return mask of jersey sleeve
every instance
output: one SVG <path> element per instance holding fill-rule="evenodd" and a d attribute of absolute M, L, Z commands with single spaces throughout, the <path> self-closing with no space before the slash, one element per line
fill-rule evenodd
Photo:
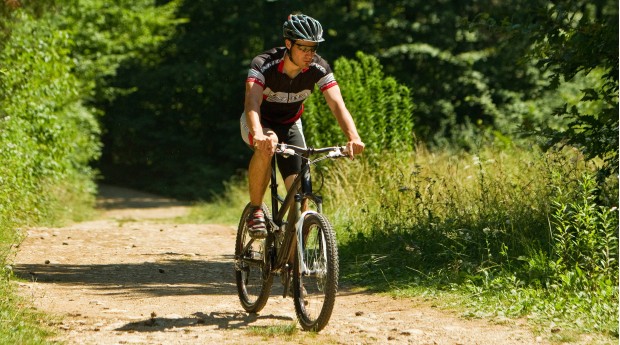
<path fill-rule="evenodd" d="M 258 84 L 265 88 L 265 78 L 262 72 L 261 73 L 261 68 L 265 62 L 264 57 L 260 56 L 256 56 L 252 61 L 247 75 L 246 82 L 253 82 Z"/>
<path fill-rule="evenodd" d="M 330 65 L 322 58 L 317 65 L 318 69 L 322 74 L 321 78 L 318 80 L 317 85 L 322 92 L 336 85 L 338 85 Z"/>
<path fill-rule="evenodd" d="M 317 84 L 319 88 L 322 92 L 338 84 L 335 78 L 333 73 L 329 73 L 320 79 L 317 83 Z"/>

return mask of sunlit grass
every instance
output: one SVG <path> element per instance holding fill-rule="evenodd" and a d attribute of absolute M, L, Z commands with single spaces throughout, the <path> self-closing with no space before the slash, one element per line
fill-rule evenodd
<path fill-rule="evenodd" d="M 250 326 L 247 331 L 252 335 L 259 336 L 267 338 L 271 338 L 282 337 L 285 339 L 290 339 L 294 335 L 298 333 L 298 330 L 296 322 L 290 322 L 292 323 L 274 325 L 266 326 Z"/>
<path fill-rule="evenodd" d="M 22 240 L 25 233 L 19 229 L 36 224 L 51 226 L 56 226 L 82 220 L 94 214 L 92 207 L 95 200 L 91 190 L 87 190 L 93 185 L 86 183 L 82 184 L 75 181 L 64 181 L 54 185 L 46 185 L 46 193 L 39 194 L 24 192 L 20 195 L 16 189 L 11 192 L 14 198 L 21 197 L 21 205 L 8 205 L 0 213 L 0 344 L 58 344 L 50 338 L 54 334 L 47 322 L 52 318 L 33 309 L 31 300 L 17 294 L 17 280 L 13 275 L 12 268 L 16 245 Z"/>
<path fill-rule="evenodd" d="M 14 283 L 10 280 L 12 273 L 8 264 L 3 263 L 3 268 L 0 268 L 0 344 L 17 344 L 24 345 L 47 344 L 58 344 L 58 342 L 51 341 L 50 337 L 53 333 L 50 328 L 42 324 L 42 320 L 48 319 L 47 317 L 31 309 L 30 301 L 16 294 Z"/>
<path fill-rule="evenodd" d="M 604 206 L 607 197 L 617 195 L 617 180 L 594 189 L 587 176 L 593 172 L 576 151 L 544 153 L 530 149 L 498 149 L 486 148 L 475 152 L 428 152 L 424 150 L 405 154 L 388 154 L 354 162 L 342 162 L 328 173 L 327 212 L 336 224 L 344 279 L 373 289 L 406 295 L 409 290 L 413 296 L 431 288 L 460 294 L 465 307 L 474 312 L 464 312 L 472 316 L 526 318 L 546 325 L 555 324 L 568 333 L 573 329 L 614 339 L 618 338 L 617 210 L 582 202 L 596 196 Z M 571 264 L 557 259 L 568 250 L 577 257 L 585 257 Z M 558 233 L 558 226 L 578 229 L 576 235 Z M 601 265 L 594 264 L 587 257 L 600 258 Z M 586 237 L 578 231 L 593 233 Z M 578 265 L 584 270 L 576 270 L 572 265 Z"/>
<path fill-rule="evenodd" d="M 225 184 L 225 189 L 224 193 L 213 196 L 211 202 L 200 202 L 190 209 L 189 214 L 176 220 L 176 221 L 188 223 L 204 223 L 232 225 L 236 226 L 239 222 L 239 218 L 245 206 L 249 200 L 249 197 L 246 177 L 235 177 Z"/>

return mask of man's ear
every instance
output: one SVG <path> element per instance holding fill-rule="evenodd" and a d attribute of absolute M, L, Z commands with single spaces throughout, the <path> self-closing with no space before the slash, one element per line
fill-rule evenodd
<path fill-rule="evenodd" d="M 285 39 L 285 44 L 286 48 L 290 50 L 292 48 L 292 44 L 291 40 L 287 39 Z"/>

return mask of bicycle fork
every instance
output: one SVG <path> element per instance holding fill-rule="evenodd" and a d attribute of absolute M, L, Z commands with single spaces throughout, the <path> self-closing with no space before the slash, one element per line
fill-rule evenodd
<path fill-rule="evenodd" d="M 303 225 L 305 217 L 310 214 L 319 214 L 315 211 L 310 210 L 303 212 L 295 225 L 296 229 L 297 237 L 297 254 L 298 260 L 300 267 L 300 274 L 304 276 L 318 274 L 317 270 L 309 270 L 304 259 L 303 230 Z"/>

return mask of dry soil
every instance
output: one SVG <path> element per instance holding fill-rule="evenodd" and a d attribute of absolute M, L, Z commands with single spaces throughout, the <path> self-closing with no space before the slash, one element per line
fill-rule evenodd
<path fill-rule="evenodd" d="M 395 299 L 388 296 L 354 291 L 343 281 L 329 325 L 317 335 L 299 330 L 291 335 L 260 335 L 255 330 L 273 330 L 273 326 L 289 326 L 295 323 L 294 305 L 290 298 L 283 298 L 274 292 L 261 314 L 248 314 L 241 308 L 236 292 L 233 267 L 235 228 L 230 226 L 198 224 L 176 224 L 170 220 L 187 213 L 188 207 L 176 201 L 126 189 L 102 186 L 98 200 L 101 215 L 97 219 L 60 228 L 33 228 L 20 246 L 15 259 L 15 272 L 27 281 L 18 284 L 20 293 L 29 298 L 37 309 L 51 315 L 54 321 L 50 325 L 58 331 L 57 339 L 72 344 L 431 344 L 467 345 L 472 344 L 548 344 L 544 336 L 535 335 L 520 321 L 494 322 L 487 320 L 461 318 L 457 313 L 440 310 L 422 299 Z"/>

